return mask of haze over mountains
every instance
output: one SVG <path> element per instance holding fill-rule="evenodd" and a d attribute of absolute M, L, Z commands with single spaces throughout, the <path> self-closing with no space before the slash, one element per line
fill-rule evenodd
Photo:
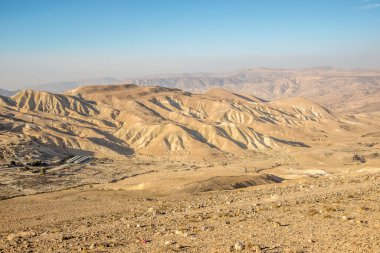
<path fill-rule="evenodd" d="M 320 104 L 333 111 L 349 113 L 370 112 L 380 110 L 380 103 L 377 99 L 380 93 L 380 71 L 376 70 L 352 70 L 338 69 L 326 67 L 315 68 L 295 70 L 287 69 L 270 69 L 266 68 L 245 70 L 223 74 L 201 73 L 169 75 L 160 75 L 148 77 L 127 79 L 123 81 L 112 78 L 103 78 L 83 80 L 74 82 L 65 82 L 42 85 L 30 87 L 31 89 L 56 93 L 61 93 L 80 86 L 89 85 L 99 85 L 123 83 L 130 84 L 135 84 L 143 86 L 158 86 L 181 89 L 186 91 L 197 92 L 204 92 L 213 87 L 217 87 L 233 91 L 239 91 L 254 95 L 266 100 L 272 100 L 281 98 L 302 97 L 307 98 Z M 0 95 L 10 96 L 17 92 L 0 91 Z"/>
<path fill-rule="evenodd" d="M 120 82 L 120 81 L 114 78 L 108 77 L 101 77 L 103 78 L 82 79 L 84 80 L 74 81 L 56 82 L 52 83 L 37 85 L 28 86 L 27 89 L 37 90 L 38 91 L 44 91 L 56 93 L 64 93 L 64 92 L 77 87 L 87 85 L 94 85 L 115 84 Z M 0 95 L 5 96 L 11 96 L 17 93 L 20 90 L 14 90 L 0 89 Z"/>
<path fill-rule="evenodd" d="M 0 95 L 3 96 L 11 96 L 15 94 L 16 93 L 18 92 L 16 91 L 10 91 L 5 89 L 1 89 L 0 87 Z"/>
<path fill-rule="evenodd" d="M 220 75 L 202 74 L 158 77 L 145 79 L 130 79 L 125 82 L 143 85 L 156 85 L 168 87 L 173 87 L 193 91 L 204 91 L 212 87 L 219 87 L 234 91 L 246 92 L 267 100 L 295 97 L 302 97 L 310 99 L 321 104 L 329 109 L 340 112 L 363 112 L 376 111 L 380 109 L 378 98 L 380 90 L 380 71 L 376 70 L 345 70 L 325 67 L 300 70 L 276 69 L 268 69 L 264 68 L 260 69 L 244 70 L 230 74 Z"/>

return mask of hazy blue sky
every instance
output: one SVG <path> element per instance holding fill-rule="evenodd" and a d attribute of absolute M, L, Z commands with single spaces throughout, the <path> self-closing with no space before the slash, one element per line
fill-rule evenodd
<path fill-rule="evenodd" d="M 151 74 L 208 71 L 231 71 L 243 68 L 263 66 L 268 67 L 293 67 L 326 66 L 380 68 L 380 0 L 137 0 L 133 1 L 123 0 L 0 0 L 0 87 L 14 89 L 33 84 L 106 76 L 122 78 Z"/>

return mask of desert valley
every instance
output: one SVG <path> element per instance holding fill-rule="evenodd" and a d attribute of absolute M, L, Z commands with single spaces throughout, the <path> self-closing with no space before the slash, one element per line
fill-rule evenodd
<path fill-rule="evenodd" d="M 60 0 L 0 0 L 0 253 L 246 253 L 380 253 L 380 0 L 309 1 L 209 0 Z"/>
<path fill-rule="evenodd" d="M 263 69 L 247 70 L 225 75 L 200 74 L 132 79 L 112 85 L 92 85 L 73 87 L 61 93 L 27 89 L 0 98 L 0 215 L 0 252 L 236 252 L 380 252 L 380 246 L 380 187 L 380 72 L 371 70 L 347 70 L 316 68 L 305 70 Z"/>

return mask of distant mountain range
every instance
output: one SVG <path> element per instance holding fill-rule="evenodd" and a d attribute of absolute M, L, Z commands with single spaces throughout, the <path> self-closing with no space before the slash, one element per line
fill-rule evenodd
<path fill-rule="evenodd" d="M 60 82 L 41 85 L 34 86 L 28 87 L 31 89 L 41 91 L 45 91 L 55 93 L 63 93 L 67 91 L 81 86 L 94 85 L 98 85 L 115 84 L 120 83 L 120 81 L 114 78 L 110 77 L 101 77 L 103 78 L 86 79 L 77 81 L 65 82 Z"/>
<path fill-rule="evenodd" d="M 250 94 L 266 100 L 274 100 L 283 98 L 304 97 L 321 104 L 332 111 L 354 114 L 356 113 L 380 111 L 380 70 L 367 70 L 359 69 L 353 70 L 330 68 L 332 67 L 316 67 L 318 68 L 300 69 L 273 69 L 263 68 L 243 70 L 231 73 L 223 74 L 214 74 L 206 73 L 158 76 L 125 80 L 126 83 L 148 86 L 154 85 L 172 88 L 177 88 L 193 92 L 202 92 L 214 87 L 221 88 L 235 92 L 242 92 Z"/>
<path fill-rule="evenodd" d="M 118 84 L 120 81 L 114 78 L 108 77 L 103 77 L 101 78 L 87 79 L 76 81 L 59 82 L 53 83 L 44 84 L 40 85 L 36 85 L 27 87 L 27 89 L 30 89 L 40 91 L 45 91 L 53 93 L 63 93 L 67 91 L 81 86 L 92 85 Z M 11 96 L 17 93 L 19 90 L 14 91 L 10 91 L 5 89 L 0 89 L 0 95 L 5 96 Z"/>
<path fill-rule="evenodd" d="M 5 89 L 1 89 L 0 87 L 0 95 L 3 96 L 11 96 L 17 93 L 17 91 L 10 91 Z"/>
<path fill-rule="evenodd" d="M 353 70 L 339 69 L 327 67 L 317 67 L 319 68 L 299 69 L 276 69 L 262 68 L 242 70 L 234 72 L 217 74 L 211 73 L 190 73 L 170 75 L 160 75 L 137 78 L 130 78 L 122 81 L 109 77 L 68 82 L 54 83 L 30 87 L 31 89 L 56 93 L 62 93 L 80 86 L 93 85 L 116 84 L 135 84 L 141 86 L 159 86 L 171 88 L 176 88 L 193 92 L 203 92 L 213 88 L 221 88 L 235 92 L 242 92 L 250 94 L 266 100 L 273 100 L 282 98 L 303 97 L 310 99 L 321 104 L 332 111 L 350 113 L 371 112 L 380 110 L 380 102 L 377 100 L 380 95 L 380 70 L 365 70 L 361 69 Z M 1 90 L 0 95 L 10 96 L 16 92 Z"/>

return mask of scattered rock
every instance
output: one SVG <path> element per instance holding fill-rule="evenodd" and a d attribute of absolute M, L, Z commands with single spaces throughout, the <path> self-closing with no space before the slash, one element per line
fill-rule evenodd
<path fill-rule="evenodd" d="M 164 242 L 164 245 L 167 246 L 175 244 L 176 243 L 170 240 L 168 240 Z"/>
<path fill-rule="evenodd" d="M 95 249 L 97 247 L 97 243 L 92 243 L 89 248 L 90 249 Z"/>
<path fill-rule="evenodd" d="M 241 242 L 237 242 L 234 246 L 233 249 L 236 251 L 243 251 L 245 248 L 245 243 Z"/>
<path fill-rule="evenodd" d="M 7 238 L 8 241 L 11 241 L 18 238 L 28 238 L 36 236 L 36 233 L 33 231 L 22 231 L 24 232 L 13 233 L 8 235 Z"/>
<path fill-rule="evenodd" d="M 255 253 L 262 253 L 262 250 L 260 246 L 258 245 L 253 245 L 251 248 L 252 252 Z"/>

